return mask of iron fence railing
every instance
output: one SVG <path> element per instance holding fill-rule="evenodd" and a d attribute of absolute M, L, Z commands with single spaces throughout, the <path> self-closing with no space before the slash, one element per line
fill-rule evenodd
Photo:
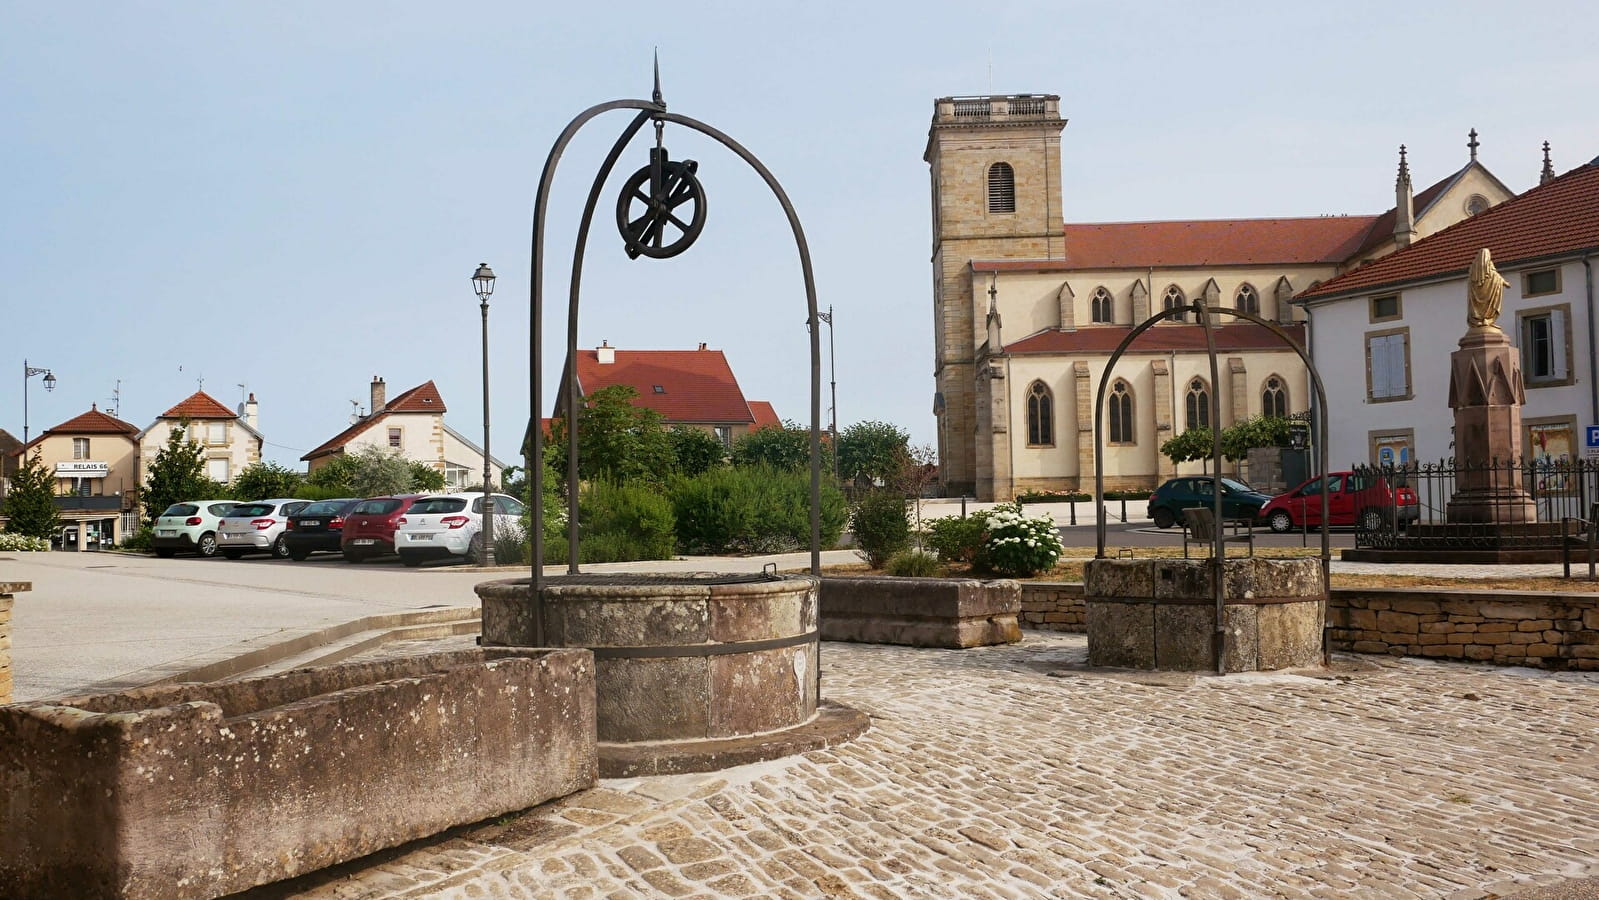
<path fill-rule="evenodd" d="M 1382 549 L 1426 546 L 1467 549 L 1556 548 L 1571 540 L 1586 540 L 1585 532 L 1571 523 L 1587 521 L 1592 503 L 1599 499 L 1599 461 L 1582 458 L 1567 460 L 1541 459 L 1467 464 L 1450 458 L 1437 463 L 1356 467 L 1356 484 L 1369 485 L 1362 500 L 1379 514 L 1356 513 L 1356 546 Z M 1451 515 L 1450 504 L 1462 494 L 1505 504 L 1521 504 L 1532 513 L 1530 521 L 1507 523 L 1462 522 L 1459 513 Z M 1413 504 L 1406 492 L 1414 493 Z"/>

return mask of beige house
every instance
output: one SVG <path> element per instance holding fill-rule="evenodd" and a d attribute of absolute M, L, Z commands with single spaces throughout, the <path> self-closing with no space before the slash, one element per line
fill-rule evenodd
<path fill-rule="evenodd" d="M 187 425 L 187 437 L 202 447 L 206 477 L 226 485 L 241 471 L 261 460 L 264 440 L 258 429 L 258 404 L 252 392 L 239 412 L 234 412 L 203 391 L 198 391 L 163 413 L 138 436 L 142 471 L 148 473 L 156 457 L 167 444 L 172 428 Z"/>
<path fill-rule="evenodd" d="M 370 413 L 359 415 L 348 428 L 301 458 L 308 463 L 308 471 L 313 472 L 339 455 L 371 447 L 426 464 L 445 476 L 445 489 L 455 491 L 482 483 L 484 450 L 444 422 L 446 407 L 435 385 L 431 380 L 399 394 L 392 401 L 387 398 L 385 380 L 374 376 L 370 389 Z M 497 484 L 501 482 L 504 464 L 490 457 L 489 462 L 491 478 Z"/>
<path fill-rule="evenodd" d="M 1378 215 L 1082 224 L 1064 222 L 1059 157 L 1060 134 L 1066 123 L 1052 94 L 938 99 L 924 156 L 932 175 L 935 410 L 938 420 L 940 471 L 945 493 L 1004 500 L 1024 491 L 1090 489 L 1094 472 L 1093 400 L 1110 355 L 1132 328 L 1156 313 L 1196 301 L 1246 311 L 1283 326 L 1295 342 L 1305 343 L 1302 315 L 1289 301 L 1297 293 L 1509 199 L 1514 194 L 1478 162 L 1473 131 L 1466 165 L 1417 194 L 1413 191 L 1407 156 L 1401 147 L 1394 208 Z M 1179 471 L 1158 450 L 1162 443 L 1192 426 L 1226 426 L 1260 413 L 1291 414 L 1309 408 L 1308 374 L 1296 354 L 1266 328 L 1240 319 L 1222 322 L 1217 335 L 1221 384 L 1212 384 L 1201 326 L 1181 319 L 1163 322 L 1134 342 L 1107 384 L 1104 462 L 1107 489 L 1151 488 Z"/>
<path fill-rule="evenodd" d="M 140 483 L 138 427 L 102 412 L 94 405 L 91 410 L 47 430 L 23 446 L 10 452 L 18 463 L 37 453 L 44 467 L 55 475 L 56 502 L 63 524 L 61 543 L 66 549 L 93 549 L 114 546 L 137 527 L 137 493 Z"/>

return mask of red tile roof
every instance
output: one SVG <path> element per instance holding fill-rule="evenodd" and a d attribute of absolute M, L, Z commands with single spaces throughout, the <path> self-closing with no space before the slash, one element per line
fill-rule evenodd
<path fill-rule="evenodd" d="M 338 452 L 356 436 L 394 413 L 422 412 L 443 414 L 447 409 L 433 381 L 429 380 L 423 384 L 403 392 L 390 401 L 386 402 L 383 409 L 351 425 L 321 445 L 300 458 L 305 461 Z"/>
<path fill-rule="evenodd" d="M 748 405 L 753 418 L 752 430 L 767 427 L 782 427 L 782 422 L 778 417 L 771 403 L 766 401 L 749 401 Z"/>
<path fill-rule="evenodd" d="M 1065 264 L 1072 269 L 1217 266 L 1222 265 L 1296 264 L 1336 264 L 1349 258 L 1361 247 L 1378 216 L 1331 216 L 1327 217 L 1139 222 L 1064 225 Z"/>
<path fill-rule="evenodd" d="M 1129 328 L 1100 327 L 1066 331 L 1048 330 L 1006 345 L 1005 352 L 1018 354 L 1075 352 L 1110 353 L 1128 334 Z M 1196 324 L 1158 325 L 1145 332 L 1129 347 L 1129 351 L 1206 351 L 1203 328 Z M 1225 325 L 1215 330 L 1217 352 L 1232 352 L 1248 350 L 1292 350 L 1268 329 L 1250 322 L 1241 322 Z M 1303 323 L 1280 326 L 1303 347 L 1305 339 Z"/>
<path fill-rule="evenodd" d="M 92 405 L 91 410 L 46 430 L 23 446 L 19 446 L 10 451 L 10 455 L 19 455 L 38 444 L 47 437 L 57 435 L 115 434 L 138 435 L 141 430 L 133 425 L 98 410 L 97 405 Z"/>
<path fill-rule="evenodd" d="M 1521 261 L 1599 248 L 1599 165 L 1590 163 L 1430 236 L 1373 263 L 1327 281 L 1298 295 L 1295 299 L 1311 299 L 1362 291 L 1384 286 L 1465 273 L 1479 249 L 1487 247 L 1500 268 Z"/>
<path fill-rule="evenodd" d="M 754 416 L 721 350 L 700 349 L 684 351 L 640 351 L 614 350 L 614 363 L 600 365 L 597 350 L 579 350 L 577 358 L 578 388 L 585 395 L 613 385 L 629 385 L 639 393 L 632 403 L 659 412 L 668 423 L 715 423 L 746 424 L 754 422 Z"/>
<path fill-rule="evenodd" d="M 178 419 L 237 418 L 237 414 L 203 391 L 198 391 L 165 412 L 159 417 Z"/>

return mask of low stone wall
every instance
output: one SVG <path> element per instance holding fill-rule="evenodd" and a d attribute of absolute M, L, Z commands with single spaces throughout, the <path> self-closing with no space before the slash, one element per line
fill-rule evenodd
<path fill-rule="evenodd" d="M 822 640 L 958 649 L 1019 641 L 1021 637 L 1018 615 L 1021 610 L 1021 586 L 1013 580 L 980 581 L 972 579 L 879 577 L 822 577 L 820 597 Z"/>
<path fill-rule="evenodd" d="M 1504 665 L 1599 670 L 1599 597 L 1506 591 L 1482 592 L 1444 591 L 1429 589 L 1385 589 L 1335 588 L 1329 610 L 1330 641 L 1333 650 L 1491 662 Z"/>
<path fill-rule="evenodd" d="M 1083 584 L 1077 583 L 1042 582 L 1021 582 L 1020 587 L 1021 610 L 1019 616 L 1021 626 L 1030 629 L 1077 633 L 1085 633 L 1086 627 Z"/>
<path fill-rule="evenodd" d="M 161 685 L 117 693 L 0 707 L 0 783 L 6 791 L 0 821 L 0 893 L 20 897 L 210 898 L 298 875 L 464 824 L 527 807 L 592 786 L 596 780 L 593 658 L 587 651 L 507 648 L 456 652 L 312 669 L 234 682 Z"/>
<path fill-rule="evenodd" d="M 0 704 L 10 703 L 13 695 L 13 684 L 10 653 L 11 643 L 11 619 L 15 593 L 31 591 L 31 582 L 0 582 Z"/>

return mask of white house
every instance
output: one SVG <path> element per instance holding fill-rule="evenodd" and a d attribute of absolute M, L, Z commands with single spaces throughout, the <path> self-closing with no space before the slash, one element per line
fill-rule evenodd
<path fill-rule="evenodd" d="M 163 413 L 148 427 L 138 435 L 141 468 L 147 477 L 155 458 L 167 444 L 172 428 L 187 425 L 188 437 L 203 448 L 206 476 L 219 483 L 228 484 L 239 472 L 261 460 L 264 439 L 258 429 L 258 404 L 252 392 L 237 414 L 203 391 L 198 391 Z"/>
<path fill-rule="evenodd" d="M 370 389 L 371 412 L 361 417 L 340 433 L 302 457 L 312 472 L 344 453 L 372 446 L 387 452 L 397 452 L 410 460 L 424 463 L 443 474 L 446 490 L 459 490 L 482 483 L 483 449 L 447 425 L 444 420 L 446 407 L 435 385 L 431 380 L 399 394 L 391 401 L 386 398 L 386 381 L 374 376 Z M 501 482 L 504 465 L 490 456 L 489 463 L 491 478 L 497 484 Z"/>
<path fill-rule="evenodd" d="M 1599 159 L 1556 178 L 1546 158 L 1545 173 L 1540 186 L 1379 260 L 1300 293 L 1294 300 L 1308 314 L 1311 354 L 1329 394 L 1329 464 L 1431 462 L 1453 456 L 1453 412 L 1448 405 L 1450 357 L 1467 328 L 1467 271 L 1477 251 L 1486 247 L 1507 283 L 1498 324 L 1521 351 L 1526 403 L 1523 409 L 1523 452 L 1531 460 L 1581 454 L 1582 425 L 1599 424 L 1599 383 L 1594 325 L 1596 257 L 1599 253 Z"/>

